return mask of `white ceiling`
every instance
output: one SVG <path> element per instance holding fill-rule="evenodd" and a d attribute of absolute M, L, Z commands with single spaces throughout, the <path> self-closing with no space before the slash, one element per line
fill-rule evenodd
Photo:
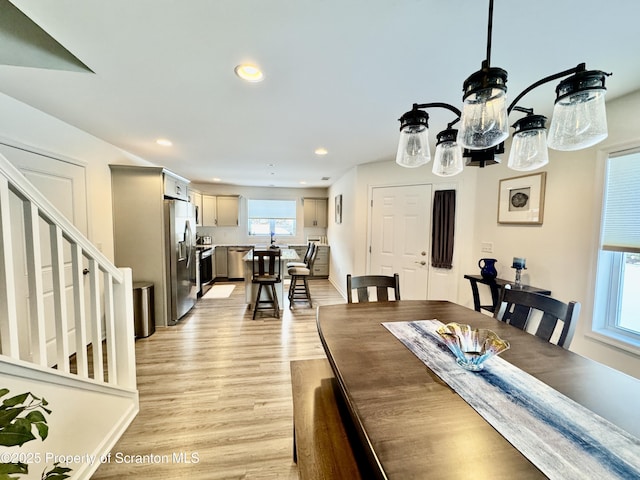
<path fill-rule="evenodd" d="M 11 0 L 11 2 L 96 73 L 89 73 L 0 65 L 0 91 L 142 158 L 198 182 L 211 182 L 215 176 L 230 184 L 292 187 L 329 185 L 353 165 L 395 158 L 399 117 L 415 103 L 441 101 L 460 106 L 463 80 L 479 68 L 486 53 L 487 0 Z M 607 80 L 608 100 L 640 88 L 639 34 L 640 4 L 637 0 L 496 0 L 491 64 L 508 70 L 510 98 L 542 77 L 586 62 L 588 68 L 614 72 Z M 537 108 L 535 112 L 550 115 L 556 81 L 528 94 L 519 105 Z M 234 66 L 249 60 L 264 69 L 266 80 L 257 84 L 242 83 L 234 74 Z M 432 136 L 454 118 L 447 110 L 430 110 Z M 159 136 L 172 140 L 173 148 L 155 145 Z M 330 152 L 322 159 L 312 153 L 320 145 Z"/>

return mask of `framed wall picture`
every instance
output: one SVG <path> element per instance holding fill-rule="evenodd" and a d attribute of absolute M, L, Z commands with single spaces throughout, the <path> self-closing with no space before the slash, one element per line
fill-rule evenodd
<path fill-rule="evenodd" d="M 510 178 L 500 180 L 499 187 L 498 216 L 498 223 L 503 224 L 520 224 L 541 225 L 543 222 L 544 200 L 545 195 L 546 171 L 541 173 L 533 174 Z"/>
<path fill-rule="evenodd" d="M 340 195 L 335 196 L 335 223 L 340 224 L 342 223 L 342 194 L 338 194 Z"/>

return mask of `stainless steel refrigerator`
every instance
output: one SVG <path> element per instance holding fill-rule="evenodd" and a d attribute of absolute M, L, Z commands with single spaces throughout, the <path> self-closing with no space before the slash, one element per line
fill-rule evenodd
<path fill-rule="evenodd" d="M 167 302 L 168 324 L 173 325 L 195 305 L 197 298 L 196 269 L 196 221 L 194 205 L 186 201 L 170 199 L 165 199 L 164 202 L 167 285 L 168 290 Z"/>

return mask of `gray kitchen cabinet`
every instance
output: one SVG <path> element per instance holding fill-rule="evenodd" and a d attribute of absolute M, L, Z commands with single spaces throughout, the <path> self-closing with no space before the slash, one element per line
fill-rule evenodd
<path fill-rule="evenodd" d="M 238 226 L 239 204 L 239 196 L 216 196 L 203 194 L 202 197 L 202 220 L 202 226 Z"/>
<path fill-rule="evenodd" d="M 217 196 L 217 226 L 238 226 L 239 202 L 239 196 Z"/>
<path fill-rule="evenodd" d="M 318 251 L 313 267 L 312 277 L 323 277 L 328 278 L 329 274 L 330 254 L 330 247 L 327 245 L 318 245 Z"/>
<path fill-rule="evenodd" d="M 227 246 L 216 246 L 214 251 L 215 257 L 215 277 L 228 277 L 227 252 Z"/>
<path fill-rule="evenodd" d="M 304 223 L 304 227 L 319 227 L 326 228 L 328 223 L 327 218 L 328 208 L 327 204 L 328 200 L 327 198 L 303 198 Z"/>

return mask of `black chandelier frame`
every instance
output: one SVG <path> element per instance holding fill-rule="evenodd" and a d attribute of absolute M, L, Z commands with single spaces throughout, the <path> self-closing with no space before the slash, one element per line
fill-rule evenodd
<path fill-rule="evenodd" d="M 516 132 L 534 128 L 545 128 L 546 117 L 539 115 L 534 115 L 533 109 L 519 107 L 518 102 L 527 94 L 538 87 L 553 81 L 568 77 L 559 84 L 556 89 L 556 102 L 561 99 L 578 91 L 584 91 L 604 88 L 605 77 L 613 74 L 597 70 L 586 70 L 586 63 L 580 63 L 575 67 L 547 76 L 533 83 L 516 96 L 507 109 L 507 116 L 514 110 L 526 113 L 529 121 L 513 124 Z M 507 72 L 503 69 L 490 66 L 492 37 L 494 0 L 489 0 L 486 59 L 482 63 L 481 69 L 468 77 L 463 86 L 463 99 L 476 91 L 490 87 L 499 88 L 506 91 Z M 407 126 L 417 126 L 424 125 L 427 129 L 429 116 L 425 110 L 433 108 L 444 108 L 454 113 L 457 117 L 447 125 L 447 129 L 437 134 L 438 141 L 456 140 L 452 126 L 460 120 L 462 113 L 460 109 L 447 103 L 439 102 L 414 103 L 412 109 L 404 114 L 399 120 L 401 124 L 400 132 Z M 504 142 L 490 148 L 475 150 L 464 148 L 463 157 L 467 159 L 466 166 L 477 166 L 481 168 L 500 162 L 494 157 L 505 152 Z"/>

